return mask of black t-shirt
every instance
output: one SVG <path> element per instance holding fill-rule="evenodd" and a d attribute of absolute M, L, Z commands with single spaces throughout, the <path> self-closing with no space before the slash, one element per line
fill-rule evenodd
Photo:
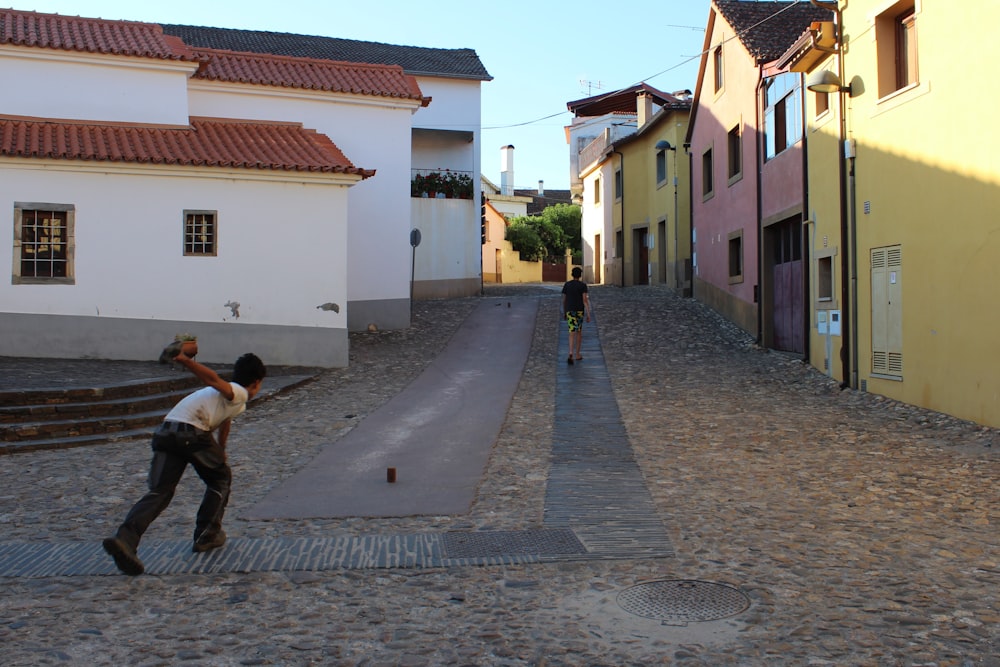
<path fill-rule="evenodd" d="M 588 292 L 588 286 L 583 282 L 575 279 L 566 282 L 562 289 L 562 294 L 566 295 L 565 302 L 565 312 L 577 312 L 584 311 L 585 307 L 583 295 Z"/>

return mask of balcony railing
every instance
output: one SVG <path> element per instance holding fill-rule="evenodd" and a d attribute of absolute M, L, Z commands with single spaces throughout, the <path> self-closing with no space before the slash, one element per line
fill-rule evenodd
<path fill-rule="evenodd" d="M 426 198 L 443 198 L 472 199 L 474 194 L 473 172 L 447 169 L 413 169 L 411 179 L 411 197 Z"/>

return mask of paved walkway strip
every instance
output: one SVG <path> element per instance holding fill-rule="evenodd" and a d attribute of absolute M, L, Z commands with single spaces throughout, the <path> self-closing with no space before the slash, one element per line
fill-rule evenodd
<path fill-rule="evenodd" d="M 571 365 L 565 362 L 568 355 L 568 334 L 565 326 L 561 326 L 558 357 L 562 365 L 557 374 L 551 468 L 549 472 L 544 514 L 544 526 L 572 528 L 590 552 L 610 557 L 664 557 L 673 555 L 673 550 L 634 456 L 616 400 L 598 336 L 595 318 L 585 329 L 581 353 L 583 359 Z"/>

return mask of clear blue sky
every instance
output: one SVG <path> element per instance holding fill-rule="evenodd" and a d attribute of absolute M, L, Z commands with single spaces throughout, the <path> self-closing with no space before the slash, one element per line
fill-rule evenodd
<path fill-rule="evenodd" d="M 464 2 L 460 0 L 432 3 L 397 0 L 362 2 L 338 0 L 282 0 L 276 3 L 239 0 L 8 0 L 9 6 L 1 3 L 16 9 L 93 17 L 310 34 L 414 46 L 474 49 L 494 79 L 483 84 L 483 144 L 482 167 L 484 175 L 499 184 L 501 146 L 515 145 L 515 187 L 535 187 L 541 179 L 549 189 L 567 189 L 569 184 L 568 150 L 563 129 L 571 121 L 566 102 L 646 82 L 665 92 L 694 88 L 710 0 L 632 0 L 619 5 L 605 0 Z"/>

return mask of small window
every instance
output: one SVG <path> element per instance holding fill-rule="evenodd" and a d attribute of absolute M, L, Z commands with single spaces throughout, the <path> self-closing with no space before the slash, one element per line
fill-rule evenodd
<path fill-rule="evenodd" d="M 73 260 L 75 252 L 75 207 L 71 205 L 55 204 L 15 203 L 13 270 L 12 284 L 75 284 Z"/>
<path fill-rule="evenodd" d="M 623 179 L 622 172 L 620 169 L 615 171 L 615 199 L 621 199 L 623 195 Z"/>
<path fill-rule="evenodd" d="M 594 196 L 593 198 L 594 204 L 600 204 L 601 200 L 601 181 L 600 177 L 594 178 Z"/>
<path fill-rule="evenodd" d="M 714 191 L 714 169 L 712 149 L 708 149 L 702 156 L 702 183 L 703 187 L 702 192 L 704 198 L 710 197 Z"/>
<path fill-rule="evenodd" d="M 830 93 L 824 93 L 816 92 L 814 95 L 814 99 L 815 115 L 817 118 L 829 112 L 830 106 Z"/>
<path fill-rule="evenodd" d="M 738 125 L 728 132 L 728 175 L 730 183 L 738 179 L 742 174 L 742 148 L 740 127 Z"/>
<path fill-rule="evenodd" d="M 740 231 L 729 233 L 728 244 L 728 257 L 729 279 L 730 284 L 743 282 L 743 233 L 741 229 Z"/>
<path fill-rule="evenodd" d="M 817 257 L 817 297 L 818 301 L 825 302 L 833 301 L 834 296 L 833 291 L 833 256 Z"/>
<path fill-rule="evenodd" d="M 722 46 L 720 45 L 715 48 L 713 55 L 714 71 L 714 80 L 715 92 L 719 92 L 723 87 L 724 83 L 723 68 L 723 55 Z"/>
<path fill-rule="evenodd" d="M 895 92 L 918 83 L 917 25 L 914 0 L 900 0 L 875 18 L 875 33 L 877 48 L 878 84 L 879 97 L 885 97 Z"/>
<path fill-rule="evenodd" d="M 184 256 L 217 256 L 217 211 L 185 211 L 184 242 Z"/>
<path fill-rule="evenodd" d="M 666 180 L 666 150 L 659 150 L 656 154 L 656 184 L 658 185 L 663 184 Z"/>

